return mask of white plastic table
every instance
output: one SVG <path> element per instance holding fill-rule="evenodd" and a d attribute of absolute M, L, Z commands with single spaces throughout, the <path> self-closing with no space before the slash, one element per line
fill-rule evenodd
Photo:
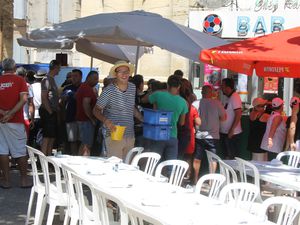
<path fill-rule="evenodd" d="M 259 218 L 244 211 L 234 208 L 228 206 L 199 194 L 195 194 L 191 190 L 175 187 L 167 183 L 159 182 L 157 179 L 142 172 L 129 165 L 118 163 L 118 171 L 114 171 L 116 163 L 106 161 L 100 158 L 72 157 L 64 158 L 53 158 L 59 163 L 68 165 L 84 178 L 98 186 L 103 190 L 107 189 L 111 193 L 126 204 L 141 210 L 150 215 L 160 218 L 165 224 L 174 225 L 225 225 L 230 225 L 249 224 L 258 225 L 262 224 L 273 225 L 268 221 L 263 221 Z"/>
<path fill-rule="evenodd" d="M 267 161 L 263 162 L 264 161 L 251 161 L 257 168 L 259 171 L 260 175 L 260 179 L 264 181 L 273 183 L 296 191 L 300 191 L 300 168 L 294 168 L 284 164 L 275 164 L 271 162 Z M 236 160 L 224 160 L 225 164 L 226 163 L 236 170 L 238 170 L 238 165 Z M 253 176 L 253 173 L 248 172 L 246 171 L 249 176 Z"/>

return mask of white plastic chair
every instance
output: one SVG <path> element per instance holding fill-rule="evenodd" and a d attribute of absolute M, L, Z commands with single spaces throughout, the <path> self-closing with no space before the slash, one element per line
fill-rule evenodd
<path fill-rule="evenodd" d="M 113 195 L 109 193 L 106 191 L 101 190 L 99 187 L 95 187 L 94 190 L 97 201 L 98 209 L 100 213 L 100 215 L 101 225 L 108 225 L 117 224 L 124 225 L 128 225 L 128 217 L 126 208 L 123 202 Z M 120 220 L 119 222 L 115 221 L 111 221 L 109 218 L 109 213 L 107 203 L 109 202 L 113 202 L 117 205 L 119 210 Z"/>
<path fill-rule="evenodd" d="M 141 225 L 145 224 L 160 225 L 164 225 L 164 223 L 158 219 L 150 216 L 139 210 L 129 207 L 127 207 L 127 212 L 131 222 L 131 225 Z"/>
<path fill-rule="evenodd" d="M 260 192 L 260 175 L 258 170 L 256 166 L 250 162 L 247 161 L 238 157 L 234 157 L 237 161 L 238 165 L 238 169 L 240 177 L 241 182 L 250 183 L 251 183 L 249 177 L 248 175 L 247 177 L 247 170 L 249 174 L 250 173 L 251 173 L 251 177 L 253 177 L 253 181 L 255 185 L 259 188 L 259 192 Z M 261 196 L 259 193 L 258 197 L 257 201 L 260 202 L 262 202 Z"/>
<path fill-rule="evenodd" d="M 132 160 L 134 157 L 135 156 L 141 154 L 144 150 L 144 148 L 142 147 L 135 147 L 133 148 L 127 153 L 124 163 L 129 164 L 130 164 Z"/>
<path fill-rule="evenodd" d="M 236 173 L 233 168 L 224 162 L 225 161 L 219 160 L 220 172 L 222 174 L 226 177 L 226 182 L 227 184 L 232 183 L 238 182 L 237 174 Z"/>
<path fill-rule="evenodd" d="M 276 159 L 280 160 L 282 161 L 284 157 L 288 158 L 288 162 L 287 165 L 288 165 L 295 168 L 299 168 L 300 166 L 300 152 L 292 151 L 283 151 L 285 152 L 281 152 L 277 155 Z"/>
<path fill-rule="evenodd" d="M 144 172 L 150 175 L 152 175 L 156 166 L 158 162 L 161 157 L 158 153 L 150 152 L 147 152 L 143 153 L 136 155 L 133 159 L 131 163 L 131 165 L 136 166 L 138 166 L 139 161 L 142 159 L 148 158 L 144 169 Z"/>
<path fill-rule="evenodd" d="M 187 162 L 180 160 L 166 160 L 168 161 L 161 162 L 157 167 L 155 173 L 155 177 L 161 178 L 162 172 L 163 167 L 170 166 L 172 166 L 172 169 L 169 178 L 169 183 L 174 185 L 177 186 L 181 186 L 182 181 L 185 174 L 188 169 L 189 165 Z"/>
<path fill-rule="evenodd" d="M 209 172 L 211 173 L 215 173 L 215 170 L 214 172 L 212 167 L 213 163 L 219 163 L 217 162 L 222 161 L 220 157 L 214 153 L 210 151 L 206 150 L 205 149 L 209 165 Z"/>
<path fill-rule="evenodd" d="M 239 183 L 231 183 L 224 186 L 220 193 L 219 200 L 234 207 L 242 209 L 247 211 L 250 212 L 253 204 L 259 193 L 259 190 L 257 186 L 253 184 L 247 183 L 241 183 L 237 182 Z"/>
<path fill-rule="evenodd" d="M 208 194 L 209 199 L 210 198 L 217 199 L 218 197 L 219 192 L 222 186 L 226 180 L 226 178 L 224 175 L 220 174 L 207 174 L 203 176 L 198 180 L 198 181 L 195 188 L 195 193 L 200 193 L 204 183 L 208 183 L 208 184 L 210 187 Z"/>
<path fill-rule="evenodd" d="M 277 206 L 281 206 L 278 215 L 276 223 L 278 225 L 292 225 L 298 214 L 300 210 L 300 202 L 294 198 L 290 197 L 280 196 L 276 196 L 278 197 L 271 197 L 265 200 L 262 204 L 262 215 L 267 216 L 268 216 L 268 208 L 273 205 L 279 207 Z"/>
<path fill-rule="evenodd" d="M 40 217 L 42 204 L 45 193 L 45 187 L 44 183 L 42 183 L 39 177 L 37 166 L 36 162 L 39 155 L 44 155 L 42 152 L 29 146 L 26 146 L 29 156 L 32 169 L 33 181 L 33 186 L 31 189 L 30 198 L 29 200 L 27 213 L 25 225 L 28 225 L 31 213 L 32 206 L 34 197 L 36 193 L 37 194 L 37 198 L 35 214 L 34 225 L 41 224 L 42 217 L 41 219 Z"/>
<path fill-rule="evenodd" d="M 62 208 L 66 208 L 68 204 L 67 192 L 63 191 L 62 184 L 62 178 L 60 168 L 50 157 L 42 156 L 44 155 L 39 155 L 39 156 L 43 171 L 45 186 L 45 195 L 41 209 L 41 215 L 43 215 L 47 204 L 49 205 L 49 208 L 47 221 L 47 225 L 52 225 L 56 208 L 56 207 L 60 207 L 60 217 L 62 220 L 63 213 Z M 50 180 L 50 176 L 48 166 L 50 164 L 54 167 L 55 173 L 55 182 L 51 183 Z"/>
<path fill-rule="evenodd" d="M 64 225 L 70 224 L 72 225 L 76 225 L 79 220 L 80 220 L 79 203 L 77 198 L 75 194 L 74 188 L 74 183 L 73 179 L 72 174 L 75 174 L 75 171 L 71 168 L 63 164 L 61 166 L 62 171 L 65 181 L 66 185 L 65 186 L 67 194 L 68 199 L 68 203 L 67 208 L 65 214 Z"/>
<path fill-rule="evenodd" d="M 72 179 L 74 181 L 75 187 L 75 193 L 79 206 L 79 224 L 86 225 L 96 225 L 103 224 L 100 217 L 96 194 L 94 186 L 89 182 L 85 179 L 79 175 L 74 173 L 71 173 Z M 89 205 L 88 201 L 85 201 L 86 197 L 85 198 L 84 190 L 85 192 L 87 187 L 88 188 L 91 194 L 92 198 L 92 205 Z"/>

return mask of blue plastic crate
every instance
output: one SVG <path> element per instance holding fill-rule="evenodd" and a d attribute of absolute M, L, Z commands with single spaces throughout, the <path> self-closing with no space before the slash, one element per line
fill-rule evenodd
<path fill-rule="evenodd" d="M 144 123 L 155 125 L 170 125 L 171 123 L 172 116 L 173 112 L 160 110 L 155 110 L 144 108 Z"/>
<path fill-rule="evenodd" d="M 171 130 L 172 126 L 165 125 L 165 126 L 156 125 L 146 124 L 144 122 L 143 127 L 143 136 L 146 138 L 153 140 L 169 140 L 170 138 Z"/>

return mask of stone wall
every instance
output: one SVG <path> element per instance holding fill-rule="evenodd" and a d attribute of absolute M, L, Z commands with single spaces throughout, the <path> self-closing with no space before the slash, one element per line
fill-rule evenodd
<path fill-rule="evenodd" d="M 1 9 L 0 12 L 0 61 L 7 57 L 12 57 L 13 41 L 13 0 L 0 0 Z"/>

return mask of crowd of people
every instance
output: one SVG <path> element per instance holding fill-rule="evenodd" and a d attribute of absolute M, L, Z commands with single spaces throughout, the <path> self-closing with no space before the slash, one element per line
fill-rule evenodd
<path fill-rule="evenodd" d="M 224 96 L 222 103 L 216 96 L 216 91 L 213 86 L 207 85 L 202 86 L 202 98 L 197 100 L 190 82 L 184 78 L 182 70 L 176 70 L 168 79 L 166 83 L 152 79 L 147 82 L 148 88 L 145 92 L 143 75 L 133 75 L 134 66 L 124 61 L 117 61 L 110 71 L 109 76 L 104 79 L 101 93 L 95 88 L 99 81 L 98 71 L 90 71 L 84 82 L 82 71 L 78 69 L 74 69 L 67 74 L 65 82 L 59 88 L 56 83 L 54 77 L 58 75 L 60 70 L 60 63 L 53 59 L 49 65 L 49 72 L 44 70 L 32 71 L 27 71 L 23 68 L 17 68 L 13 59 L 8 58 L 2 61 L 3 73 L 0 78 L 0 168 L 2 175 L 0 186 L 4 188 L 10 188 L 9 163 L 9 156 L 16 160 L 21 174 L 21 187 L 30 187 L 27 177 L 27 159 L 26 144 L 41 150 L 46 155 L 51 155 L 54 149 L 61 148 L 64 154 L 89 156 L 96 148 L 96 155 L 107 156 L 115 156 L 124 160 L 129 150 L 136 146 L 144 147 L 145 151 L 152 151 L 161 155 L 161 160 L 181 159 L 188 161 L 190 168 L 186 177 L 194 185 L 198 180 L 202 161 L 206 155 L 205 150 L 219 154 L 222 150 L 222 156 L 227 159 L 233 159 L 240 154 L 240 150 L 242 134 L 241 119 L 242 115 L 242 102 L 240 96 L 235 90 L 234 80 L 227 78 L 223 79 L 220 88 Z M 253 99 L 249 120 L 250 128 L 248 146 L 248 150 L 252 152 L 252 160 L 269 160 L 285 149 L 299 150 L 300 146 L 299 137 L 299 98 L 293 97 L 291 101 L 292 114 L 288 119 L 282 114 L 284 102 L 279 98 L 274 98 L 271 103 L 261 98 Z M 170 139 L 157 141 L 148 139 L 143 137 L 143 108 L 148 108 L 172 112 Z M 112 140 L 111 133 L 115 130 L 117 125 L 126 127 L 122 140 Z M 214 171 L 217 165 L 213 165 Z"/>

